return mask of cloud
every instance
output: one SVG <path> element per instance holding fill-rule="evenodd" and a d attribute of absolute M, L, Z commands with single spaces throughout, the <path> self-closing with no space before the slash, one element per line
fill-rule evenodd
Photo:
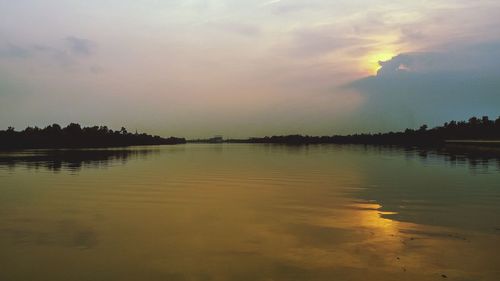
<path fill-rule="evenodd" d="M 240 35 L 250 37 L 258 35 L 262 32 L 261 31 L 259 27 L 255 25 L 240 23 L 212 23 L 208 25 L 210 26 L 218 30 L 219 30 Z"/>
<path fill-rule="evenodd" d="M 316 7 L 315 3 L 307 2 L 309 3 L 286 3 L 280 2 L 275 5 L 272 5 L 271 10 L 274 14 L 279 16 L 282 15 L 288 15 L 306 11 L 307 10 L 312 10 Z"/>
<path fill-rule="evenodd" d="M 495 75 L 500 73 L 500 42 L 488 42 L 484 43 L 457 46 L 449 44 L 441 47 L 447 51 L 402 53 L 385 62 L 379 62 L 381 67 L 377 74 L 379 76 L 385 76 L 408 72 L 413 73 L 427 74 L 436 73 L 463 73 L 473 75 Z"/>
<path fill-rule="evenodd" d="M 72 65 L 77 65 L 81 58 L 89 57 L 94 54 L 97 45 L 93 41 L 72 36 L 68 36 L 59 44 L 41 44 L 37 43 L 33 44 L 14 44 L 7 42 L 0 44 L 0 58 L 9 59 L 27 59 L 44 64 L 48 61 L 59 65 L 65 67 Z"/>
<path fill-rule="evenodd" d="M 418 53 L 406 53 L 400 54 L 387 61 L 380 61 L 379 64 L 381 67 L 376 74 L 379 76 L 385 76 L 396 75 L 402 73 L 408 72 L 419 73 L 425 73 L 434 72 L 439 69 L 443 67 L 443 63 L 441 60 L 442 57 L 447 56 L 444 54 L 427 52 L 423 53 Z"/>
<path fill-rule="evenodd" d="M 311 29 L 313 30 L 300 30 L 295 32 L 293 42 L 289 53 L 293 56 L 306 58 L 309 57 L 313 57 L 325 55 L 338 50 L 349 48 L 353 48 L 357 46 L 362 46 L 370 42 L 370 40 L 365 39 L 352 36 L 339 35 L 334 31 L 326 29 L 326 30 L 320 29 L 322 30 Z"/>
<path fill-rule="evenodd" d="M 496 116 L 500 115 L 500 42 L 483 43 L 449 47 L 448 51 L 407 53 L 400 54 L 385 62 L 380 62 L 381 67 L 376 76 L 360 79 L 348 84 L 346 88 L 355 90 L 361 94 L 364 99 L 364 105 L 357 114 L 357 118 L 373 127 L 390 129 L 395 128 L 415 127 L 422 123 L 433 122 L 435 126 L 451 119 L 465 119 L 473 115 L 481 116 L 485 115 Z"/>
<path fill-rule="evenodd" d="M 263 3 L 260 5 L 261 7 L 270 6 L 278 3 L 282 1 L 283 0 L 269 0 L 271 1 L 267 1 Z"/>
<path fill-rule="evenodd" d="M 68 50 L 74 55 L 85 56 L 91 55 L 94 51 L 95 45 L 92 41 L 72 36 L 70 36 L 65 38 Z"/>
<path fill-rule="evenodd" d="M 30 56 L 31 54 L 30 50 L 19 46 L 8 43 L 6 43 L 4 47 L 0 47 L 0 57 L 7 58 L 26 58 Z"/>

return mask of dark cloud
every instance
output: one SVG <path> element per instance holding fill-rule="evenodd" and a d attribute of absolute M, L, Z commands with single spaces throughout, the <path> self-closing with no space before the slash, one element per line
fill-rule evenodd
<path fill-rule="evenodd" d="M 419 73 L 424 73 L 433 72 L 438 69 L 444 66 L 440 59 L 444 54 L 425 52 L 427 53 L 408 53 L 400 54 L 387 61 L 380 61 L 379 64 L 381 67 L 376 74 L 379 76 L 383 76 L 396 75 L 400 73 L 410 72 Z"/>
<path fill-rule="evenodd" d="M 368 124 L 372 127 L 389 129 L 411 127 L 415 127 L 422 123 L 435 123 L 430 125 L 436 125 L 451 119 L 465 119 L 473 115 L 480 116 L 485 115 L 496 116 L 500 115 L 500 42 L 495 42 L 456 47 L 450 47 L 447 51 L 437 52 L 406 53 L 396 56 L 390 60 L 381 63 L 381 68 L 376 76 L 364 78 L 353 82 L 346 86 L 361 93 L 365 100 L 364 105 L 358 113 L 357 119 Z"/>
<path fill-rule="evenodd" d="M 439 47 L 445 51 L 433 52 L 422 52 L 406 53 L 400 54 L 385 62 L 380 62 L 381 68 L 378 72 L 377 76 L 385 76 L 404 72 L 424 74 L 429 74 L 434 73 L 438 75 L 443 73 L 447 74 L 454 73 L 461 73 L 465 75 L 479 76 L 500 74 L 500 42 L 495 41 L 478 44 L 467 44 L 458 46 L 451 44 Z"/>

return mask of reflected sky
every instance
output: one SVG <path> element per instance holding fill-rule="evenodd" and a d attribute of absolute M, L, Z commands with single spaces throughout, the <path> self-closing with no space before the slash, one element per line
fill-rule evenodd
<path fill-rule="evenodd" d="M 165 146 L 139 157 L 129 157 L 123 164 L 120 157 L 110 158 L 107 166 L 91 165 L 76 171 L 62 168 L 57 174 L 49 169 L 27 169 L 23 164 L 0 170 L 0 280 L 68 280 L 118 280 L 366 280 L 368 275 L 372 280 L 442 280 L 444 275 L 451 280 L 498 280 L 500 257 L 496 250 L 500 242 L 500 175 L 496 161 L 485 161 L 487 168 L 479 172 L 467 162 L 449 162 L 447 157 L 434 153 L 411 152 L 403 149 L 326 145 L 322 146 L 228 145 L 194 145 Z"/>

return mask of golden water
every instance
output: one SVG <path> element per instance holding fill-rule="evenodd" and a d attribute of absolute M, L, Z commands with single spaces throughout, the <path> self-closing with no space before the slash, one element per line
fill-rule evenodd
<path fill-rule="evenodd" d="M 0 152 L 0 281 L 59 280 L 310 280 L 500 280 L 500 162 L 439 155 L 424 152 L 357 146 L 291 146 L 227 144 L 205 144 L 102 150 Z"/>

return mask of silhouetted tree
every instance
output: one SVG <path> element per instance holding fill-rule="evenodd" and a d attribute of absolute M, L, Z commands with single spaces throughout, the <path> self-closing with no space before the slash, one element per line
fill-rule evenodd
<path fill-rule="evenodd" d="M 99 147 L 118 146 L 141 145 L 176 144 L 185 143 L 186 139 L 173 137 L 165 138 L 144 134 L 131 134 L 123 127 L 118 131 L 114 131 L 109 129 L 105 126 L 82 127 L 78 124 L 72 123 L 64 128 L 57 124 L 50 125 L 42 129 L 35 127 L 27 127 L 25 130 L 17 132 L 13 127 L 9 127 L 4 131 L 0 131 L 0 148 L 47 148 L 70 147 Z"/>
<path fill-rule="evenodd" d="M 282 136 L 276 136 L 260 138 L 252 138 L 245 140 L 228 140 L 228 142 L 268 143 L 302 144 L 323 143 L 343 143 L 366 144 L 386 144 L 409 145 L 435 145 L 444 143 L 447 140 L 458 140 L 462 139 L 475 140 L 500 140 L 500 116 L 494 121 L 490 120 L 486 115 L 480 119 L 473 117 L 467 121 L 462 121 L 458 122 L 453 120 L 446 123 L 442 126 L 429 129 L 427 125 L 423 125 L 417 130 L 408 128 L 402 132 L 394 132 L 370 134 L 356 134 L 344 136 L 330 136 L 316 137 L 296 135 Z"/>

